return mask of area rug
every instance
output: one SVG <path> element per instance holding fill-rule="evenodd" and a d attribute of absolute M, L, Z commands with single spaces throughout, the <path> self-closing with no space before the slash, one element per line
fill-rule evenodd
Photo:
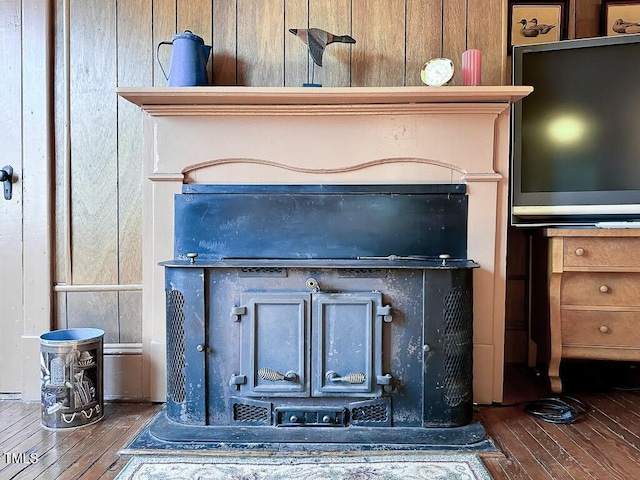
<path fill-rule="evenodd" d="M 210 480 L 432 480 L 491 480 L 491 476 L 478 456 L 474 454 L 421 454 L 408 454 L 341 456 L 328 456 L 324 455 L 306 456 L 213 456 L 209 455 L 171 456 L 140 455 L 131 458 L 115 480 L 168 480 L 175 479 Z"/>

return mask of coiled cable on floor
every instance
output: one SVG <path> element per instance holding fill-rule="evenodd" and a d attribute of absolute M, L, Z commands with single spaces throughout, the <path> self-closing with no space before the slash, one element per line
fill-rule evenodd
<path fill-rule="evenodd" d="M 553 397 L 543 398 L 529 402 L 525 405 L 524 410 L 537 418 L 550 423 L 563 424 L 570 424 L 576 422 L 582 415 L 587 413 L 588 409 L 586 404 L 577 398 L 568 396 L 562 397 Z"/>

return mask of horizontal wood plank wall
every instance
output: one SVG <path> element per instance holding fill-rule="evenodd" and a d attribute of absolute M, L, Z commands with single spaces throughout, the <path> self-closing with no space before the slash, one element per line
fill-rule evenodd
<path fill-rule="evenodd" d="M 459 66 L 462 52 L 469 47 L 483 50 L 483 84 L 501 85 L 506 58 L 503 42 L 503 0 L 203 0 L 55 0 L 55 63 L 56 251 L 57 327 L 92 326 L 106 329 L 106 343 L 141 342 L 141 292 L 137 290 L 141 280 L 141 202 L 142 180 L 140 158 L 142 137 L 140 111 L 115 95 L 116 86 L 165 86 L 167 81 L 155 56 L 159 41 L 170 41 L 175 33 L 190 29 L 213 47 L 209 63 L 209 75 L 215 85 L 297 86 L 313 78 L 325 86 L 387 86 L 420 85 L 419 70 L 428 58 L 447 55 Z M 304 44 L 287 30 L 317 26 L 339 35 L 349 34 L 356 39 L 356 45 L 334 44 L 325 49 L 323 68 L 313 67 Z M 170 66 L 171 46 L 162 46 L 158 54 L 167 74 Z M 452 83 L 460 84 L 459 72 Z"/>

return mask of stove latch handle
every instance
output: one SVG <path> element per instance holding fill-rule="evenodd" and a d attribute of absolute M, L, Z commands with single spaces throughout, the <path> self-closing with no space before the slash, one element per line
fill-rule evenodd
<path fill-rule="evenodd" d="M 366 375 L 361 372 L 352 372 L 345 375 L 341 376 L 334 371 L 328 371 L 326 374 L 326 379 L 331 382 L 340 382 L 352 384 L 361 384 L 365 383 L 366 379 Z"/>
<path fill-rule="evenodd" d="M 383 321 L 387 323 L 393 322 L 392 321 L 392 317 L 391 312 L 392 310 L 390 305 L 387 305 L 383 306 L 377 306 L 376 311 L 376 315 L 381 316 L 383 317 Z"/>

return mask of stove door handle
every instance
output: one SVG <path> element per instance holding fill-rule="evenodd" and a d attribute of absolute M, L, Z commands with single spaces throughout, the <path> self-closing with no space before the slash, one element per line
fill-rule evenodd
<path fill-rule="evenodd" d="M 340 382 L 352 384 L 361 384 L 365 383 L 366 379 L 366 375 L 361 372 L 352 372 L 342 376 L 333 371 L 328 371 L 326 375 L 326 379 L 331 382 Z"/>
<path fill-rule="evenodd" d="M 289 371 L 285 374 L 283 374 L 278 371 L 274 369 L 263 367 L 258 370 L 258 374 L 263 380 L 270 381 L 283 381 L 295 382 L 298 380 L 298 376 L 296 372 Z"/>

